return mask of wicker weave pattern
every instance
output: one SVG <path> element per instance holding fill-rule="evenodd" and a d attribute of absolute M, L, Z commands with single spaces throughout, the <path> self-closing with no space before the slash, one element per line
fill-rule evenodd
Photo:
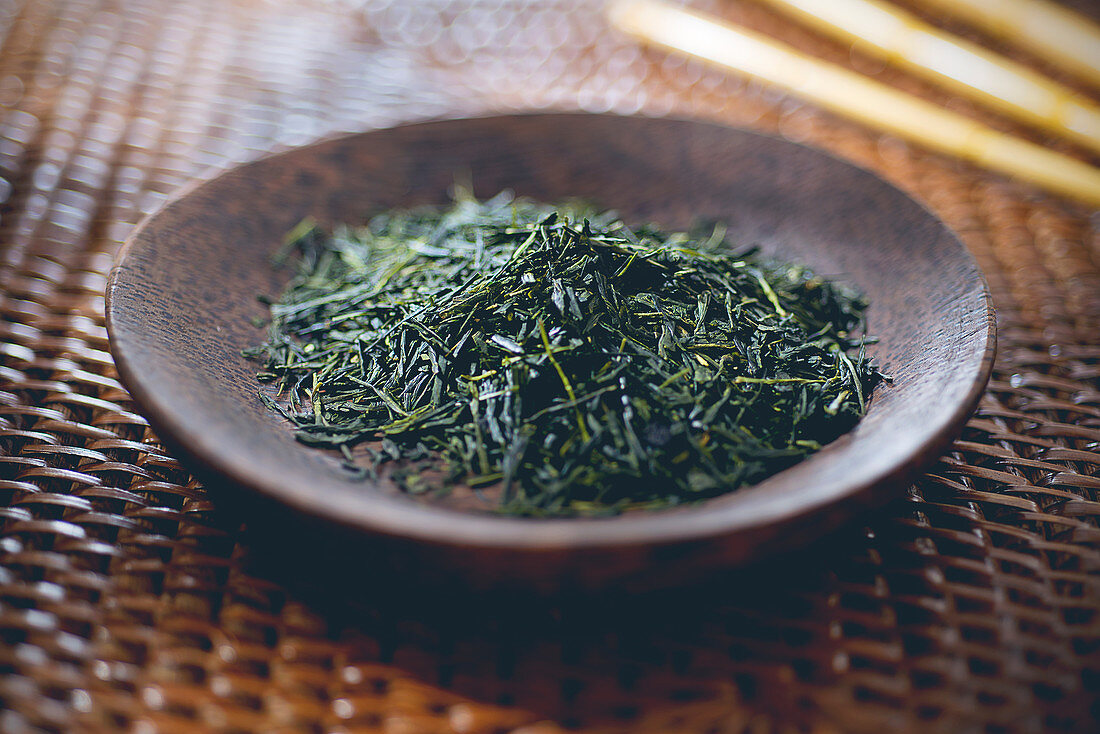
<path fill-rule="evenodd" d="M 528 4 L 479 0 L 296 2 L 277 0 L 28 0 L 0 0 L 0 617 L 0 731 L 318 731 L 548 734 L 575 729 L 591 732 L 1086 732 L 1100 729 L 1100 222 L 1074 206 L 877 136 L 759 88 L 604 37 L 597 6 L 564 0 Z M 878 171 L 921 198 L 961 234 L 986 272 L 999 310 L 1001 347 L 994 382 L 964 435 L 902 502 L 835 539 L 828 551 L 737 574 L 719 595 L 645 601 L 628 609 L 533 609 L 522 617 L 458 611 L 447 616 L 384 598 L 386 589 L 353 593 L 336 607 L 265 577 L 230 515 L 161 448 L 117 381 L 107 349 L 101 294 L 114 251 L 134 223 L 192 175 L 337 130 L 363 129 L 415 117 L 536 106 L 686 114 L 751 125 L 824 147 Z M 814 38 L 749 3 L 729 1 L 705 6 L 933 99 L 932 90 Z"/>

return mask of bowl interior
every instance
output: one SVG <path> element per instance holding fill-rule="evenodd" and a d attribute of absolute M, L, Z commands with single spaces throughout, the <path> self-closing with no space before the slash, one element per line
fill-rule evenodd
<path fill-rule="evenodd" d="M 205 472 L 224 477 L 299 510 L 361 529 L 434 543 L 519 548 L 577 548 L 673 541 L 765 528 L 778 535 L 786 521 L 806 520 L 824 508 L 880 502 L 883 482 L 904 477 L 945 445 L 975 405 L 990 369 L 992 316 L 984 283 L 968 253 L 942 223 L 899 191 L 871 174 L 816 151 L 774 138 L 700 122 L 592 115 L 531 115 L 416 124 L 328 141 L 246 165 L 192 188 L 144 223 L 129 242 L 108 288 L 108 318 L 113 352 L 124 380 L 158 432 Z M 806 461 L 757 485 L 690 508 L 593 520 L 526 520 L 466 513 L 422 504 L 347 475 L 335 457 L 297 444 L 286 421 L 264 408 L 257 396 L 256 366 L 240 355 L 264 336 L 250 321 L 266 314 L 256 295 L 279 293 L 289 273 L 272 267 L 269 258 L 289 229 L 308 214 L 325 223 L 358 222 L 381 207 L 444 202 L 456 178 L 472 180 L 476 194 L 487 197 L 505 188 L 546 201 L 579 196 L 619 210 L 629 221 L 654 221 L 666 228 L 686 227 L 701 218 L 727 222 L 730 241 L 811 266 L 822 275 L 853 284 L 869 297 L 870 330 L 881 339 L 871 350 L 894 382 L 879 388 L 858 427 Z"/>

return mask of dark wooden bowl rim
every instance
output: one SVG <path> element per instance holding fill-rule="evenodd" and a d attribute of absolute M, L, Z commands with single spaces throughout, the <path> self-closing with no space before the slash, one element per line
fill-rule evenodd
<path fill-rule="evenodd" d="M 747 528 L 811 517 L 824 507 L 857 497 L 867 498 L 875 488 L 903 483 L 949 445 L 977 404 L 990 373 L 995 344 L 993 315 L 984 281 L 966 250 L 935 217 L 895 188 L 871 174 L 821 152 L 761 134 L 693 121 L 570 114 L 539 114 L 457 120 L 439 120 L 343 137 L 281 153 L 192 184 L 138 227 L 129 238 L 110 277 L 107 293 L 107 323 L 114 357 L 122 379 L 158 434 L 193 463 L 202 475 L 223 477 L 298 511 L 358 529 L 438 545 L 503 549 L 576 551 L 668 543 L 735 534 Z M 405 145 L 413 155 L 434 137 L 478 141 L 495 134 L 505 147 L 536 135 L 529 128 L 550 130 L 565 126 L 578 136 L 595 131 L 611 140 L 619 126 L 623 137 L 677 135 L 691 139 L 729 140 L 732 154 L 781 168 L 784 158 L 835 174 L 858 189 L 853 198 L 869 191 L 874 203 L 896 208 L 895 216 L 913 219 L 915 235 L 935 237 L 954 268 L 944 268 L 942 277 L 956 279 L 963 319 L 945 338 L 957 338 L 953 384 L 949 403 L 928 392 L 922 420 L 894 438 L 904 446 L 896 451 L 885 441 L 881 452 L 865 452 L 838 477 L 821 472 L 827 461 L 843 461 L 855 437 L 851 433 L 803 463 L 756 485 L 701 505 L 656 513 L 636 513 L 609 519 L 522 519 L 459 513 L 369 491 L 332 491 L 332 478 L 320 477 L 313 483 L 289 479 L 284 465 L 260 462 L 237 447 L 233 437 L 217 429 L 216 415 L 235 406 L 201 407 L 201 397 L 173 391 L 171 351 L 149 345 L 169 338 L 140 311 L 165 295 L 146 292 L 150 264 L 161 261 L 150 253 L 167 244 L 174 229 L 201 229 L 189 207 L 213 189 L 224 199 L 239 196 L 251 206 L 263 205 L 243 183 L 266 178 L 270 172 L 311 169 L 311 176 L 287 186 L 339 187 L 310 159 L 331 162 L 350 152 L 377 148 L 382 159 L 391 160 L 392 150 Z M 921 242 L 908 243 L 911 256 L 919 259 Z M 620 163 L 624 154 L 616 148 L 607 154 Z M 224 201 L 232 217 L 237 203 Z M 617 145 L 606 141 L 591 150 Z M 179 284 L 180 292 L 196 284 Z M 418 175 L 412 163 L 408 177 Z M 910 282 L 899 288 L 920 288 Z"/>

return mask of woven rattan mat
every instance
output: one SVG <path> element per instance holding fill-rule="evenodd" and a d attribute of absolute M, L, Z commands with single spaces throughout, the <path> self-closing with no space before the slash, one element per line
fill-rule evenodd
<path fill-rule="evenodd" d="M 607 37 L 596 2 L 193 0 L 0 0 L 0 533 L 1 731 L 527 732 L 990 732 L 1100 732 L 1100 219 L 1079 207 L 862 130 L 767 90 Z M 956 229 L 986 272 L 998 308 L 1000 353 L 991 387 L 961 439 L 901 501 L 816 550 L 734 577 L 712 593 L 643 600 L 613 612 L 554 606 L 441 614 L 402 602 L 400 589 L 361 587 L 365 559 L 332 559 L 337 576 L 346 565 L 347 603 L 330 602 L 264 574 L 238 523 L 162 449 L 118 382 L 106 347 L 102 293 L 113 254 L 135 221 L 191 176 L 338 130 L 363 129 L 421 117 L 536 106 L 689 115 L 745 124 L 820 146 L 877 170 L 921 199 Z M 1007 124 L 785 23 L 749 2 L 722 0 L 704 6 L 1004 128 Z"/>

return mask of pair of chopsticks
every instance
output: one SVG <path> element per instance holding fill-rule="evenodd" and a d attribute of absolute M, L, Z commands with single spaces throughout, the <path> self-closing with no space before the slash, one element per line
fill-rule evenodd
<path fill-rule="evenodd" d="M 609 19 L 617 28 L 647 43 L 694 56 L 717 66 L 765 81 L 829 110 L 912 141 L 1100 207 L 1100 168 L 997 130 L 839 66 L 815 58 L 761 35 L 658 0 L 617 0 L 609 5 Z M 880 0 L 762 0 L 811 27 L 1014 118 L 1100 153 L 1100 108 L 1072 90 L 1024 66 L 936 28 Z M 1039 0 L 922 0 L 1010 38 L 1084 80 L 1100 86 L 1100 29 L 1083 18 Z"/>

